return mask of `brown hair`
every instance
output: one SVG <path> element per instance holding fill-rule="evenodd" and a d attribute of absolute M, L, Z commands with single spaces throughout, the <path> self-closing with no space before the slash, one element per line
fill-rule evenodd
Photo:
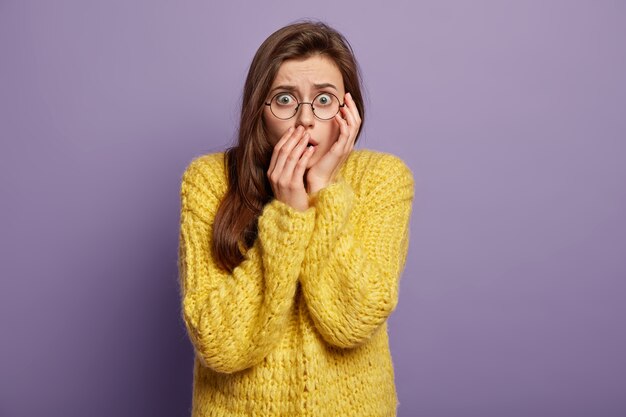
<path fill-rule="evenodd" d="M 297 22 L 284 27 L 271 34 L 260 46 L 251 63 L 244 86 L 237 145 L 227 149 L 224 156 L 227 169 L 228 189 L 218 209 L 214 220 L 212 246 L 213 255 L 220 266 L 231 272 L 244 258 L 240 243 L 248 250 L 253 244 L 258 234 L 258 218 L 266 204 L 272 200 L 273 194 L 266 172 L 270 163 L 273 147 L 269 140 L 262 115 L 266 98 L 281 64 L 287 59 L 305 59 L 318 53 L 332 59 L 342 73 L 345 91 L 350 93 L 358 109 L 363 124 L 365 118 L 361 85 L 360 70 L 351 46 L 342 34 L 322 22 L 306 21 Z"/>

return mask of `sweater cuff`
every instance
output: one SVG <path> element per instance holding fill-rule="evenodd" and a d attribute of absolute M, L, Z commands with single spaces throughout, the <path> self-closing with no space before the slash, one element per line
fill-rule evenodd
<path fill-rule="evenodd" d="M 309 196 L 309 203 L 311 207 L 315 207 L 319 210 L 324 210 L 324 208 L 332 208 L 332 211 L 338 214 L 345 214 L 350 211 L 354 203 L 355 197 L 354 191 L 348 182 L 342 177 L 338 177 L 336 181 L 315 193 Z"/>
<path fill-rule="evenodd" d="M 277 199 L 273 199 L 272 201 L 266 204 L 259 218 L 259 233 L 269 234 L 284 245 L 290 245 L 303 246 L 307 244 L 314 228 L 315 220 L 315 208 L 311 206 L 306 211 L 300 211 Z"/>

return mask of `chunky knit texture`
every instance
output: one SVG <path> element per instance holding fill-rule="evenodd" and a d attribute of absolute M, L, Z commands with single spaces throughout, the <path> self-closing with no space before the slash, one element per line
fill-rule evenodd
<path fill-rule="evenodd" d="M 338 180 L 309 197 L 311 207 L 302 213 L 275 199 L 265 206 L 258 220 L 258 237 L 252 247 L 246 251 L 244 261 L 230 274 L 219 268 L 210 254 L 213 220 L 220 201 L 227 188 L 224 152 L 198 156 L 188 165 L 182 177 L 179 264 L 183 319 L 195 352 L 192 409 L 192 417 L 223 416 L 301 416 L 342 417 L 395 416 L 398 403 L 394 381 L 394 371 L 389 346 L 386 320 L 397 305 L 399 281 L 406 259 L 409 241 L 409 224 L 414 193 L 413 172 L 395 155 L 365 149 L 353 150 L 341 168 Z"/>

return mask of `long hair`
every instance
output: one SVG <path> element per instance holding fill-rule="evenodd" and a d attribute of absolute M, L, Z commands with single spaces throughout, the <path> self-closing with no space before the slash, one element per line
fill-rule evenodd
<path fill-rule="evenodd" d="M 216 262 L 224 269 L 231 272 L 243 261 L 245 251 L 253 245 L 258 233 L 258 219 L 265 205 L 274 197 L 266 172 L 269 167 L 273 150 L 263 119 L 264 103 L 281 64 L 288 59 L 304 59 L 319 54 L 332 59 L 341 72 L 346 92 L 350 92 L 358 110 L 363 124 L 365 116 L 361 86 L 360 70 L 351 46 L 342 34 L 324 23 L 306 20 L 297 22 L 282 28 L 273 33 L 261 44 L 250 65 L 243 91 L 237 145 L 227 149 L 224 155 L 224 163 L 227 168 L 228 186 L 227 191 L 219 206 L 214 221 L 211 250 Z M 355 140 L 360 136 L 361 128 Z"/>

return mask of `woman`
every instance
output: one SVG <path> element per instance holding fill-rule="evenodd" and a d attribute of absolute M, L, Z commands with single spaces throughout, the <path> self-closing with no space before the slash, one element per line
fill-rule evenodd
<path fill-rule="evenodd" d="M 183 319 L 195 352 L 192 416 L 395 416 L 397 401 L 386 320 L 397 305 L 399 280 L 407 255 L 414 183 L 410 169 L 395 155 L 369 150 L 352 150 L 360 132 L 364 113 L 358 66 L 348 42 L 341 34 L 323 23 L 304 21 L 284 27 L 267 38 L 253 58 L 244 87 L 238 143 L 224 152 L 198 156 L 187 167 L 182 177 L 179 263 Z"/>

